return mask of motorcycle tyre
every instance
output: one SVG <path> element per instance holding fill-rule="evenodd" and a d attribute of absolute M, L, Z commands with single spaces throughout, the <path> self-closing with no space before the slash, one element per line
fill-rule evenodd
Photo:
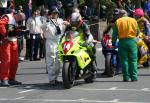
<path fill-rule="evenodd" d="M 70 80 L 70 75 L 72 75 L 71 72 L 71 68 L 72 70 L 71 66 L 71 62 L 64 62 L 63 65 L 62 73 L 63 85 L 65 89 L 70 89 L 74 84 L 75 80 L 73 81 Z"/>
<path fill-rule="evenodd" d="M 113 63 L 112 59 L 112 55 L 111 54 L 107 54 L 109 55 L 106 55 L 105 62 L 105 66 L 106 72 L 108 77 L 113 77 L 114 76 L 114 72 L 115 68 L 114 69 L 113 65 L 112 61 Z"/>
<path fill-rule="evenodd" d="M 143 63 L 143 65 L 145 68 L 150 66 L 150 60 L 148 59 L 147 61 Z"/>

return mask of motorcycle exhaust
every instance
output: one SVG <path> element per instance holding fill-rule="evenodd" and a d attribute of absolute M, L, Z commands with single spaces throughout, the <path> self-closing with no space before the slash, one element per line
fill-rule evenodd
<path fill-rule="evenodd" d="M 87 78 L 91 76 L 91 75 L 95 75 L 93 72 L 89 71 L 87 72 L 89 73 L 86 73 L 77 78 L 76 80 Z"/>

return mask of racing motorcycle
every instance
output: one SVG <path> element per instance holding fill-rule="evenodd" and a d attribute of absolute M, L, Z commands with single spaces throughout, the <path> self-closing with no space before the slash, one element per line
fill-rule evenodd
<path fill-rule="evenodd" d="M 105 34 L 105 36 L 103 38 L 101 44 L 102 42 L 102 52 L 105 58 L 105 70 L 103 74 L 107 75 L 109 77 L 113 77 L 114 75 L 119 73 L 120 71 L 120 62 L 118 52 L 118 43 L 117 41 L 114 49 L 112 46 L 112 39 L 110 35 L 111 34 Z"/>
<path fill-rule="evenodd" d="M 110 34 L 107 34 L 103 37 L 102 42 L 102 51 L 104 55 L 105 59 L 105 70 L 104 74 L 109 75 L 107 76 L 112 77 L 116 74 L 114 73 L 118 73 L 120 71 L 121 65 L 120 67 L 120 62 L 118 52 L 118 40 L 116 43 L 115 48 L 112 48 L 112 37 L 111 39 Z M 142 39 L 142 33 L 140 33 L 140 37 L 139 35 L 136 39 L 138 50 L 138 65 L 143 65 L 145 67 L 149 67 L 150 65 L 149 54 L 149 50 L 148 48 Z"/>
<path fill-rule="evenodd" d="M 87 49 L 88 48 L 80 44 L 84 44 L 84 40 L 82 35 L 83 34 L 76 31 L 67 31 L 61 39 L 58 46 L 58 53 L 61 60 L 63 62 L 62 75 L 63 84 L 64 88 L 68 89 L 72 87 L 74 85 L 75 81 L 80 79 L 84 79 L 86 83 L 91 83 L 95 81 L 96 77 L 96 70 L 95 72 L 96 66 L 96 62 L 92 63 L 93 62 L 92 58 L 89 54 Z"/>

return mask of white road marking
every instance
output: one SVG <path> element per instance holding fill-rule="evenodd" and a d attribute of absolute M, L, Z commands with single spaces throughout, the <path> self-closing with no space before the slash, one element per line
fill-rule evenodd
<path fill-rule="evenodd" d="M 19 97 L 17 98 L 13 99 L 15 100 L 19 100 L 24 98 L 26 97 Z"/>
<path fill-rule="evenodd" d="M 115 99 L 111 101 L 114 102 L 115 102 L 115 103 L 119 101 L 119 99 Z"/>
<path fill-rule="evenodd" d="M 85 98 L 80 98 L 82 99 L 77 99 L 80 101 L 87 99 Z"/>
<path fill-rule="evenodd" d="M 3 88 L 8 88 L 6 87 L 0 87 L 0 89 Z"/>
<path fill-rule="evenodd" d="M 93 100 L 88 100 L 84 98 L 83 99 L 69 100 L 60 100 L 46 99 L 16 99 L 18 100 L 14 99 L 0 98 L 0 101 L 24 101 L 28 102 L 26 101 L 34 102 L 38 102 L 36 101 L 41 102 L 76 102 L 89 103 L 149 103 L 147 102 L 121 102 L 117 99 L 111 100 L 112 101 L 107 101 Z"/>
<path fill-rule="evenodd" d="M 113 88 L 109 88 L 109 90 L 115 90 L 119 87 L 111 87 Z"/>
<path fill-rule="evenodd" d="M 35 90 L 36 89 L 32 89 L 28 90 L 17 92 L 21 94 L 22 93 L 30 92 Z"/>
<path fill-rule="evenodd" d="M 24 88 L 28 89 L 32 88 L 32 86 L 27 86 Z"/>
<path fill-rule="evenodd" d="M 144 88 L 141 90 L 146 91 L 150 91 L 150 89 L 148 88 Z"/>
<path fill-rule="evenodd" d="M 149 88 L 139 89 L 117 89 L 117 87 L 113 88 L 115 87 L 113 87 L 108 89 L 104 89 L 92 88 L 71 88 L 74 89 L 78 90 L 91 91 L 132 91 L 145 92 L 150 92 L 150 89 Z"/>

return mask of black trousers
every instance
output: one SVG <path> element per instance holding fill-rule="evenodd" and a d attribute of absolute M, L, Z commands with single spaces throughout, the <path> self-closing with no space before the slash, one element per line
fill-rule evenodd
<path fill-rule="evenodd" d="M 37 59 L 39 47 L 40 39 L 40 34 L 30 34 L 30 47 L 29 54 L 30 60 L 34 60 Z"/>

